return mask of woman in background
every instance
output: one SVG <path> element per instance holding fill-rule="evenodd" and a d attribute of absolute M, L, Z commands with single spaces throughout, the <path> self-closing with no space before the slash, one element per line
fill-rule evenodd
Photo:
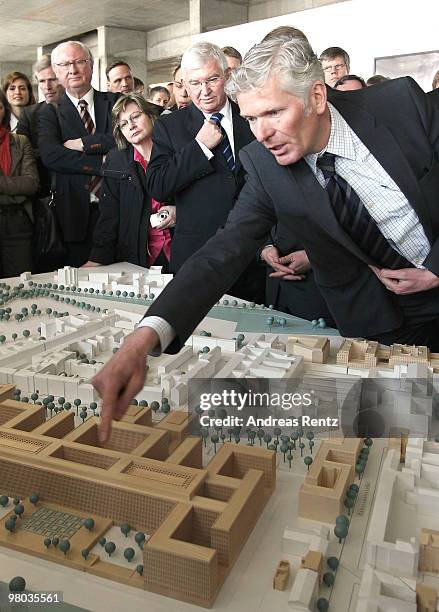
<path fill-rule="evenodd" d="M 169 261 L 171 236 L 169 228 L 175 225 L 175 206 L 166 206 L 152 199 L 146 190 L 145 174 L 152 150 L 152 132 L 153 124 L 160 114 L 156 106 L 146 101 L 142 96 L 132 93 L 120 97 L 112 109 L 113 133 L 118 147 L 108 153 L 104 166 L 103 195 L 99 204 L 100 214 L 95 229 L 90 260 L 84 266 L 105 265 L 125 261 L 145 267 L 162 266 L 166 270 Z M 167 211 L 167 216 L 154 228 L 150 222 L 150 216 Z"/>
<path fill-rule="evenodd" d="M 30 81 L 26 75 L 20 72 L 15 71 L 7 75 L 3 82 L 3 90 L 11 107 L 11 113 L 10 128 L 11 132 L 15 132 L 20 116 L 21 110 L 23 107 L 35 104 L 35 100 Z"/>
<path fill-rule="evenodd" d="M 32 258 L 32 202 L 31 197 L 39 190 L 39 181 L 36 163 L 32 147 L 28 140 L 25 136 L 11 133 L 9 128 L 10 122 L 11 108 L 4 93 L 0 89 L 0 278 L 17 276 L 23 272 L 31 270 Z"/>

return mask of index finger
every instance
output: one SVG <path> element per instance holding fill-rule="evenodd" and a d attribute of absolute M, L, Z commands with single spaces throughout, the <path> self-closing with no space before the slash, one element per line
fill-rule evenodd
<path fill-rule="evenodd" d="M 98 387 L 96 387 L 102 398 L 101 422 L 99 428 L 99 439 L 101 442 L 105 442 L 110 438 L 112 422 L 116 411 L 119 392 L 118 385 L 109 383 L 110 384 L 105 385 L 102 395 Z"/>

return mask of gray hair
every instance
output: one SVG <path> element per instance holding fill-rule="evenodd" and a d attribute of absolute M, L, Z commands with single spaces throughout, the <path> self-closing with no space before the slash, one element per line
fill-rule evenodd
<path fill-rule="evenodd" d="M 93 56 L 89 48 L 84 44 L 80 41 L 76 40 L 72 40 L 63 42 L 56 46 L 52 51 L 51 56 L 51 60 L 52 66 L 56 65 L 58 58 L 59 53 L 66 47 L 71 45 L 75 45 L 81 48 L 88 57 L 89 61 L 90 59 L 93 63 Z"/>
<path fill-rule="evenodd" d="M 225 73 L 228 68 L 227 59 L 220 47 L 214 44 L 208 42 L 200 41 L 188 48 L 182 56 L 181 65 L 182 74 L 184 74 L 186 70 L 203 66 L 211 60 L 213 60 L 217 62 L 221 70 Z"/>
<path fill-rule="evenodd" d="M 307 40 L 302 37 L 297 36 L 288 41 L 280 39 L 271 39 L 256 45 L 247 52 L 241 66 L 232 72 L 231 76 L 226 85 L 226 93 L 236 101 L 237 94 L 259 88 L 264 86 L 272 74 L 277 75 L 284 90 L 298 97 L 303 101 L 305 109 L 307 108 L 309 93 L 311 87 L 315 81 L 325 82 L 322 66 Z"/>
<path fill-rule="evenodd" d="M 50 54 L 44 54 L 41 58 L 34 63 L 32 69 L 33 74 L 36 75 L 41 71 L 51 67 L 51 58 Z"/>

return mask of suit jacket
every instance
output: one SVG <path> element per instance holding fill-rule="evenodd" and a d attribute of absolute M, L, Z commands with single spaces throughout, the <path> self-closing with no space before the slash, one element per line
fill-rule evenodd
<path fill-rule="evenodd" d="M 219 147 L 215 147 L 213 159 L 208 160 L 195 139 L 204 122 L 204 114 L 193 104 L 174 113 L 164 115 L 155 123 L 153 131 L 153 147 L 150 162 L 146 174 L 147 188 L 152 197 L 163 202 L 173 197 L 175 201 L 177 218 L 175 230 L 171 245 L 170 271 L 175 273 L 189 256 L 198 250 L 226 221 L 228 214 L 232 208 L 244 183 L 245 175 L 237 153 L 254 139 L 248 124 L 239 114 L 239 107 L 232 102 L 232 114 L 236 168 L 234 174 L 230 171 Z"/>
<path fill-rule="evenodd" d="M 26 136 L 30 142 L 33 148 L 40 179 L 40 189 L 38 195 L 39 197 L 43 197 L 49 194 L 51 186 L 51 179 L 49 170 L 44 165 L 42 162 L 38 147 L 38 116 L 39 114 L 46 104 L 46 102 L 40 102 L 31 106 L 23 107 L 22 109 L 18 123 L 16 133 Z"/>
<path fill-rule="evenodd" d="M 31 197 L 38 191 L 39 185 L 38 173 L 34 156 L 31 145 L 25 136 L 16 134 L 10 134 L 11 172 L 11 176 L 5 176 L 0 170 L 0 207 L 12 205 L 23 205 L 32 221 L 33 219 Z"/>
<path fill-rule="evenodd" d="M 415 299 L 437 315 L 437 296 L 428 291 L 400 298 L 386 289 L 367 265 L 372 262 L 342 229 L 333 212 L 327 193 L 320 185 L 304 159 L 288 167 L 278 165 L 274 157 L 256 140 L 241 152 L 241 160 L 248 174 L 247 181 L 224 229 L 208 242 L 180 271 L 176 278 L 155 301 L 147 314 L 161 316 L 173 326 L 178 337 L 168 350 L 177 351 L 199 322 L 244 269 L 262 243 L 269 229 L 278 221 L 284 230 L 299 236 L 312 264 L 316 282 L 329 307 L 341 334 L 349 336 L 372 336 L 401 327 L 406 310 Z M 439 113 L 412 79 L 407 77 L 390 81 L 378 86 L 356 91 L 331 93 L 331 101 L 407 197 L 417 214 L 431 244 L 431 250 L 425 262 L 427 268 L 439 276 Z"/>
<path fill-rule="evenodd" d="M 94 109 L 96 121 L 96 132 L 92 135 L 88 134 L 77 110 L 74 105 L 65 93 L 61 96 L 57 107 L 51 104 L 46 104 L 39 113 L 39 135 L 38 142 L 43 164 L 56 173 L 56 212 L 65 240 L 69 242 L 79 242 L 84 240 L 87 234 L 90 200 L 88 186 L 92 176 L 102 174 L 102 157 L 115 145 L 111 124 L 111 110 L 119 94 L 94 91 Z M 82 138 L 84 145 L 84 152 L 73 151 L 63 146 L 65 140 Z"/>
<path fill-rule="evenodd" d="M 147 263 L 147 240 L 149 221 L 149 217 L 151 213 L 151 198 L 147 192 L 146 186 L 145 173 L 139 163 L 135 162 L 133 158 L 133 147 L 129 146 L 122 150 L 112 149 L 107 156 L 103 169 L 104 175 L 102 194 L 99 206 L 100 214 L 94 233 L 92 250 L 90 256 L 90 260 L 106 265 L 116 262 L 125 261 L 146 267 Z"/>

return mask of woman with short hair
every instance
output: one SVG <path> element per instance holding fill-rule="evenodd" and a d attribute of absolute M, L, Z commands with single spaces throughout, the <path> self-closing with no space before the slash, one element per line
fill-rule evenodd
<path fill-rule="evenodd" d="M 170 247 L 171 237 L 169 228 L 175 225 L 175 206 L 164 205 L 151 198 L 146 188 L 145 175 L 152 149 L 152 128 L 159 115 L 157 106 L 148 102 L 140 95 L 132 93 L 120 97 L 113 108 L 112 114 L 113 124 L 113 133 L 118 147 L 108 153 L 103 169 L 104 175 L 102 194 L 99 206 L 100 214 L 95 228 L 90 259 L 84 266 L 104 265 L 124 261 L 147 267 L 154 265 L 167 268 L 170 257 Z"/>
<path fill-rule="evenodd" d="M 23 107 L 32 105 L 36 103 L 30 80 L 25 74 L 17 71 L 15 71 L 8 74 L 5 78 L 2 86 L 7 98 L 8 103 L 10 104 L 11 110 L 10 128 L 11 132 L 15 132 L 17 127 L 18 121 Z"/>
<path fill-rule="evenodd" d="M 23 272 L 31 270 L 32 260 L 32 236 L 33 232 L 32 203 L 31 197 L 39 190 L 39 181 L 36 163 L 32 147 L 28 140 L 25 136 L 11 133 L 9 128 L 10 124 L 11 109 L 4 92 L 0 90 L 0 278 L 17 276 Z"/>

